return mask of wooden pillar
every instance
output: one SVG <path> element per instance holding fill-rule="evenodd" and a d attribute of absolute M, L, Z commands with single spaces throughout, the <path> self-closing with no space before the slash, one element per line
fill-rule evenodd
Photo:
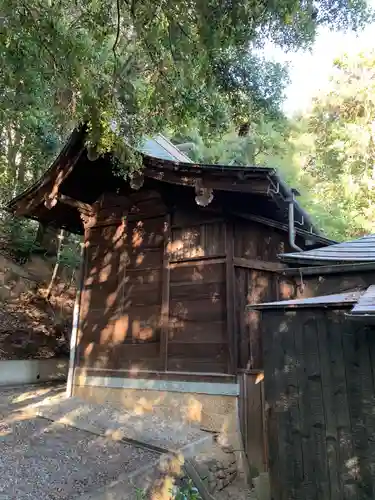
<path fill-rule="evenodd" d="M 160 354 L 161 365 L 165 371 L 167 371 L 168 365 L 168 346 L 169 324 L 170 287 L 170 270 L 169 259 L 171 236 L 171 218 L 170 214 L 167 214 L 164 224 L 164 247 L 163 260 L 162 283 L 162 293 L 161 316 Z"/>
<path fill-rule="evenodd" d="M 226 265 L 226 306 L 227 328 L 227 334 L 229 343 L 230 359 L 230 373 L 237 373 L 238 361 L 237 334 L 235 326 L 235 298 L 234 275 L 234 233 L 232 221 L 227 221 L 225 228 Z"/>

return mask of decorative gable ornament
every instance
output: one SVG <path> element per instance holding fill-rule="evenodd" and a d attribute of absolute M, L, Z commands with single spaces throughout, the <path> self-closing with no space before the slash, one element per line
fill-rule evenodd
<path fill-rule="evenodd" d="M 139 172 L 135 172 L 131 175 L 130 182 L 130 186 L 133 190 L 137 190 L 141 189 L 144 183 L 144 177 L 143 173 Z"/>
<path fill-rule="evenodd" d="M 195 200 L 197 204 L 198 205 L 204 207 L 208 206 L 212 201 L 214 197 L 212 188 L 205 188 L 201 179 L 197 179 L 195 182 L 195 195 L 196 193 Z"/>

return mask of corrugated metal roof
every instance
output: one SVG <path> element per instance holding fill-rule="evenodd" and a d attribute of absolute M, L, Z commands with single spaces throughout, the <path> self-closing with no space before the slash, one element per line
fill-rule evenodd
<path fill-rule="evenodd" d="M 375 262 L 375 235 L 369 235 L 352 241 L 326 246 L 327 247 L 301 252 L 296 252 L 278 255 L 280 259 L 285 262 L 310 263 L 310 262 L 325 263 L 361 262 Z"/>
<path fill-rule="evenodd" d="M 161 159 L 168 160 L 176 161 L 186 163 L 192 163 L 192 160 L 169 141 L 167 138 L 160 134 L 159 134 L 151 138 L 146 139 L 140 148 L 141 152 L 150 156 Z"/>
<path fill-rule="evenodd" d="M 336 294 L 326 295 L 315 297 L 281 301 L 256 304 L 247 306 L 247 310 L 281 309 L 284 308 L 294 308 L 326 306 L 330 306 L 348 304 L 355 304 L 361 296 L 362 291 L 355 290 L 353 291 Z"/>
<path fill-rule="evenodd" d="M 367 315 L 371 315 L 375 316 L 375 285 L 372 285 L 362 294 L 357 303 L 353 308 L 350 314 L 354 316 L 360 315 L 358 316 Z"/>

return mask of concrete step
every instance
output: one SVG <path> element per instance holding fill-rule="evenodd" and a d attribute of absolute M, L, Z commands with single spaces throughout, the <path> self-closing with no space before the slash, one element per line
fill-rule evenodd
<path fill-rule="evenodd" d="M 266 473 L 260 473 L 259 476 L 253 479 L 254 484 L 254 488 L 256 495 L 257 500 L 270 500 L 270 489 L 269 474 L 265 472 Z"/>
<path fill-rule="evenodd" d="M 136 447 L 144 447 L 155 452 L 155 460 L 150 461 L 148 465 L 134 472 L 121 474 L 117 479 L 97 490 L 87 492 L 77 500 L 138 500 L 144 498 L 140 495 L 140 491 L 152 487 L 165 492 L 169 491 L 173 484 L 172 479 L 183 473 L 183 464 L 188 465 L 186 460 L 213 447 L 213 438 L 211 434 L 199 429 L 196 425 L 163 417 L 146 411 L 140 414 L 139 409 L 134 412 L 116 408 L 108 404 L 95 404 L 75 397 L 70 398 L 61 395 L 54 397 L 48 398 L 31 406 L 36 416 L 111 439 L 132 444 Z"/>
<path fill-rule="evenodd" d="M 33 407 L 37 415 L 41 417 L 68 425 L 116 440 L 122 440 L 140 446 L 144 445 L 162 453 L 170 452 L 177 453 L 182 453 L 184 457 L 191 457 L 211 446 L 213 442 L 212 435 L 187 422 L 178 421 L 157 415 L 151 412 L 140 413 L 115 408 L 108 404 L 96 404 L 76 398 L 58 397 L 44 400 Z"/>

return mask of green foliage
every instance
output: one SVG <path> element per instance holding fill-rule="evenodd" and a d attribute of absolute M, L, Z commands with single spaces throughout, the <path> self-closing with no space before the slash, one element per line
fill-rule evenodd
<path fill-rule="evenodd" d="M 5 248 L 16 260 L 23 261 L 32 252 L 39 249 L 39 248 L 35 241 L 37 226 L 35 222 L 19 218 L 15 218 L 6 213 L 0 212 L 0 224 L 1 248 Z"/>
<path fill-rule="evenodd" d="M 147 496 L 147 492 L 140 488 L 135 487 L 136 500 L 146 500 Z"/>
<path fill-rule="evenodd" d="M 327 0 L 300 2 L 289 0 L 265 4 L 257 1 L 219 2 L 215 0 L 196 2 L 178 0 L 173 2 L 92 0 L 72 2 L 50 0 L 42 3 L 38 0 L 2 1 L 0 6 L 1 22 L 0 64 L 4 89 L 1 94 L 0 111 L 48 109 L 64 132 L 81 120 L 91 120 L 94 136 L 112 135 L 101 127 L 112 119 L 116 120 L 120 134 L 132 141 L 143 134 L 161 130 L 167 125 L 176 129 L 197 117 L 206 130 L 226 128 L 240 110 L 240 115 L 261 107 L 278 107 L 278 91 L 274 89 L 275 75 L 281 68 L 264 67 L 248 52 L 251 45 L 259 45 L 267 37 L 289 49 L 311 44 L 319 25 L 360 28 L 371 16 L 365 1 Z"/>
<path fill-rule="evenodd" d="M 326 0 L 299 2 L 288 0 L 266 4 L 260 1 L 220 2 L 213 0 L 198 2 L 177 0 L 173 2 L 89 0 L 70 2 L 63 0 L 19 0 L 1 0 L 0 9 L 0 204 L 17 194 L 41 175 L 73 127 L 80 122 L 88 122 L 90 129 L 88 144 L 91 158 L 110 150 L 116 151 L 121 176 L 140 168 L 140 160 L 133 148 L 142 136 L 168 129 L 175 137 L 194 125 L 198 148 L 193 154 L 204 161 L 259 163 L 287 157 L 280 107 L 287 78 L 285 68 L 254 55 L 265 39 L 270 39 L 288 49 L 307 46 L 312 42 L 319 26 L 360 28 L 372 16 L 363 0 Z M 15 247 L 30 244 L 16 224 L 11 232 Z M 250 135 L 238 141 L 235 132 L 244 123 L 249 123 Z M 216 139 L 221 134 L 225 134 L 220 146 Z"/>
<path fill-rule="evenodd" d="M 317 226 L 333 239 L 342 240 L 358 237 L 375 231 L 375 52 L 368 52 L 350 58 L 346 56 L 334 61 L 329 92 L 318 96 L 313 101 L 310 111 L 291 122 L 280 116 L 273 118 L 266 116 L 251 122 L 248 134 L 240 138 L 235 130 L 223 136 L 220 141 L 207 141 L 200 135 L 197 127 L 191 126 L 190 130 L 172 136 L 173 141 L 177 144 L 196 161 L 212 163 L 277 166 L 287 182 L 302 192 L 301 202 L 314 218 Z"/>
<path fill-rule="evenodd" d="M 250 121 L 247 136 L 239 136 L 237 130 L 233 129 L 218 140 L 216 139 L 209 141 L 203 139 L 197 128 L 192 128 L 178 134 L 172 135 L 172 141 L 195 161 L 208 164 L 239 165 L 260 165 L 274 167 L 280 160 L 288 154 L 289 150 L 288 140 L 290 132 L 290 126 L 286 119 L 281 116 L 276 119 L 267 118 L 263 118 L 257 121 Z"/>
<path fill-rule="evenodd" d="M 188 479 L 189 480 L 184 480 L 180 486 L 175 486 L 171 492 L 173 500 L 201 500 L 201 497 L 199 493 L 192 480 Z M 147 496 L 147 492 L 141 488 L 136 487 L 135 490 L 137 500 L 146 500 Z"/>
<path fill-rule="evenodd" d="M 299 119 L 299 148 L 301 152 L 299 159 L 299 167 L 301 171 L 301 181 L 308 185 L 311 199 L 308 204 L 329 234 L 338 239 L 348 239 L 375 231 L 375 130 L 373 122 L 375 111 L 375 52 L 365 54 L 360 54 L 354 58 L 345 57 L 335 62 L 330 92 L 315 99 L 311 111 Z"/>
<path fill-rule="evenodd" d="M 187 481 L 184 481 L 182 485 L 176 488 L 176 490 L 174 493 L 174 500 L 201 500 L 202 497 L 200 495 L 192 480 L 188 479 Z"/>

